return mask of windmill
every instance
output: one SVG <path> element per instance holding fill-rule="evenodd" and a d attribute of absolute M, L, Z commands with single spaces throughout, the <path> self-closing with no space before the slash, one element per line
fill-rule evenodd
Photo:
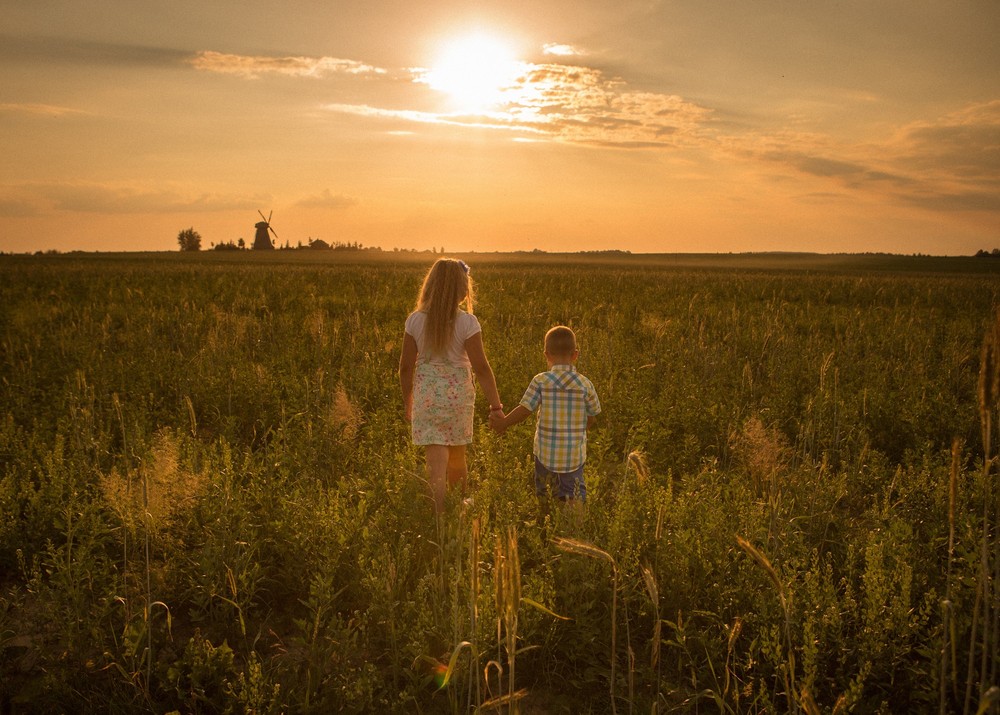
<path fill-rule="evenodd" d="M 255 223 L 256 233 L 253 246 L 253 250 L 273 250 L 274 247 L 270 239 L 269 230 L 277 240 L 277 234 L 270 225 L 270 218 L 274 211 L 269 212 L 269 216 L 265 218 L 262 212 L 257 210 L 263 220 Z"/>

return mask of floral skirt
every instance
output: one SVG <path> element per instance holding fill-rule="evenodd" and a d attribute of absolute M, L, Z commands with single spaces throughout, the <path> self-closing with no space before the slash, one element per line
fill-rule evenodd
<path fill-rule="evenodd" d="M 411 425 L 413 444 L 418 445 L 462 445 L 471 443 L 473 432 L 473 417 L 475 397 L 475 390 L 471 369 L 467 367 L 457 367 L 447 364 L 417 362 L 414 378 Z"/>

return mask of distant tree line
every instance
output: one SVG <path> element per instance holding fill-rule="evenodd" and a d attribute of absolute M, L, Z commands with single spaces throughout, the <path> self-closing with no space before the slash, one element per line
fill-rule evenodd
<path fill-rule="evenodd" d="M 994 248 L 991 252 L 981 249 L 975 254 L 975 257 L 986 258 L 1000 258 L 1000 248 Z"/>
<path fill-rule="evenodd" d="M 365 247 L 359 242 L 347 242 L 335 241 L 331 244 L 324 240 L 319 238 L 314 239 L 310 238 L 305 246 L 300 243 L 297 247 L 313 250 L 357 251 L 381 251 L 381 248 L 375 247 Z"/>
<path fill-rule="evenodd" d="M 237 242 L 229 241 L 213 245 L 213 250 L 220 251 L 243 250 L 246 248 L 245 241 L 241 236 Z"/>
<path fill-rule="evenodd" d="M 335 241 L 331 243 L 319 238 L 308 238 L 306 245 L 299 241 L 294 247 L 287 241 L 282 246 L 275 246 L 279 250 L 318 250 L 364 252 L 382 252 L 382 247 L 365 246 L 359 241 Z M 202 247 L 202 236 L 193 227 L 180 231 L 176 239 L 181 251 L 200 251 Z M 230 240 L 211 245 L 212 250 L 219 251 L 228 251 L 249 250 L 244 238 L 240 237 L 235 242 Z M 420 249 L 392 248 L 393 252 L 420 253 L 426 253 L 429 249 Z M 445 247 L 434 247 L 428 252 L 445 254 Z"/>
<path fill-rule="evenodd" d="M 201 235 L 191 227 L 180 231 L 177 238 L 181 251 L 199 251 L 201 248 Z"/>

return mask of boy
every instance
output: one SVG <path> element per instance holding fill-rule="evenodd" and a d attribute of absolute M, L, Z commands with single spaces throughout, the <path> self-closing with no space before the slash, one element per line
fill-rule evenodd
<path fill-rule="evenodd" d="M 490 415 L 490 426 L 499 434 L 538 411 L 533 449 L 535 460 L 535 487 L 543 517 L 548 513 L 548 493 L 552 488 L 561 502 L 571 505 L 585 502 L 586 496 L 583 468 L 586 457 L 587 428 L 592 426 L 601 410 L 599 399 L 591 381 L 576 371 L 574 365 L 579 355 L 574 331 L 564 326 L 556 326 L 547 332 L 544 343 L 544 353 L 549 369 L 533 378 L 519 404 L 507 414 L 494 408 Z"/>

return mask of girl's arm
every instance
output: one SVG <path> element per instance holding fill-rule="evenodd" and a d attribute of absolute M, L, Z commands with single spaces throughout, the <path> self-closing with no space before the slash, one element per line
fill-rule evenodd
<path fill-rule="evenodd" d="M 481 331 L 466 339 L 465 346 L 473 371 L 489 402 L 491 411 L 503 410 L 494 374 L 485 353 Z"/>
<path fill-rule="evenodd" d="M 417 345 L 415 339 L 409 334 L 405 332 L 398 371 L 406 421 L 410 421 L 412 416 L 412 396 L 413 380 L 417 355 Z"/>

